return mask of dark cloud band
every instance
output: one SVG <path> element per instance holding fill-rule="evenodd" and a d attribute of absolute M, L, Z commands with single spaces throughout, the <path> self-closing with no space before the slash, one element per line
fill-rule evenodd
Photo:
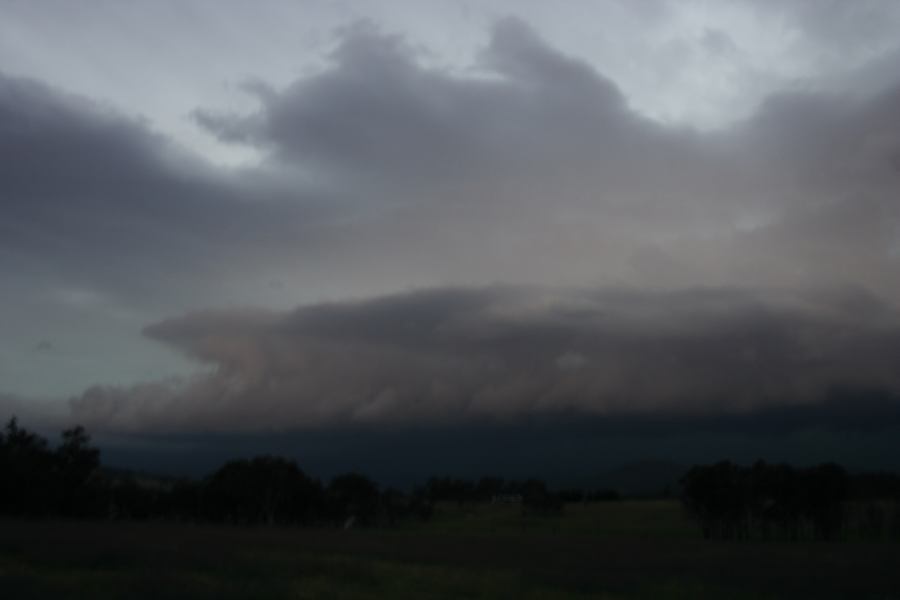
<path fill-rule="evenodd" d="M 816 415 L 860 411 L 860 417 L 894 406 L 900 384 L 895 356 L 900 355 L 900 314 L 870 297 L 852 290 L 808 295 L 728 289 L 654 293 L 626 290 L 497 287 L 424 291 L 358 302 L 310 306 L 286 314 L 249 312 L 196 313 L 149 326 L 145 333 L 213 366 L 214 372 L 191 381 L 139 385 L 131 388 L 95 387 L 71 402 L 75 418 L 107 429 L 287 429 L 339 424 L 447 423 L 573 413 L 651 422 L 678 419 L 770 421 L 779 414 L 787 427 L 796 427 L 812 406 Z M 854 393 L 875 403 L 854 404 Z"/>

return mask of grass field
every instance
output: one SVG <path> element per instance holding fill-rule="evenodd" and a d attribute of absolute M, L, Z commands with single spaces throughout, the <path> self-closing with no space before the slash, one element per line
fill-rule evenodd
<path fill-rule="evenodd" d="M 169 523 L 0 522 L 0 598 L 226 598 L 546 598 L 870 598 L 882 600 L 900 597 L 900 546 L 887 543 L 732 543 L 703 541 L 674 502 L 625 502 L 589 505 L 568 505 L 562 518 L 523 517 L 518 507 L 481 505 L 474 507 L 440 506 L 430 522 L 405 524 L 397 528 L 350 531 L 221 527 Z"/>

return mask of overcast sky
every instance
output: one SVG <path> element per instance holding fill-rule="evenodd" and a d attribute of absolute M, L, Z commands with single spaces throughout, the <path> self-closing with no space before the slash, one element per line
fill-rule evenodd
<path fill-rule="evenodd" d="M 596 415 L 743 415 L 788 408 L 834 406 L 836 388 L 900 392 L 900 3 L 892 1 L 616 0 L 551 4 L 537 1 L 81 2 L 4 0 L 0 7 L 0 403 L 8 412 L 80 422 L 108 431 L 252 431 L 356 424 L 450 422 L 572 412 Z"/>

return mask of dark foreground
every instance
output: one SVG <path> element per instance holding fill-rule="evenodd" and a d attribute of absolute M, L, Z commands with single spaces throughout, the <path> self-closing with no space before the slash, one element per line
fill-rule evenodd
<path fill-rule="evenodd" d="M 700 540 L 675 503 L 633 502 L 567 507 L 563 517 L 523 517 L 515 506 L 441 507 L 433 521 L 406 525 L 400 528 L 357 531 L 220 527 L 168 523 L 0 521 L 0 596 L 11 599 L 26 598 L 564 598 L 900 598 L 900 545 L 889 543 L 839 542 L 835 543 L 715 542 Z"/>

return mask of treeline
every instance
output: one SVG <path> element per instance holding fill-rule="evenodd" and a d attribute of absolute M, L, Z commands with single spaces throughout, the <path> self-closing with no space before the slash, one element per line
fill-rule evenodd
<path fill-rule="evenodd" d="M 393 525 L 408 519 L 430 519 L 438 503 L 454 503 L 460 506 L 490 502 L 520 505 L 523 515 L 547 516 L 560 515 L 566 502 L 618 501 L 618 494 L 610 490 L 550 490 L 543 480 L 506 480 L 492 476 L 474 480 L 435 477 L 409 491 L 379 487 L 377 483 L 358 473 L 342 474 L 325 483 L 306 474 L 291 460 L 270 455 L 228 462 L 207 477 L 197 480 L 167 479 L 101 468 L 100 453 L 81 426 L 63 431 L 59 442 L 54 448 L 42 437 L 24 429 L 12 418 L 0 434 L 0 516 L 118 519 L 160 519 L 214 523 L 354 527 Z M 680 481 L 683 504 L 706 538 L 742 540 L 755 539 L 801 540 L 806 539 L 900 539 L 900 475 L 884 473 L 850 474 L 834 463 L 804 468 L 759 462 L 746 468 L 729 462 L 691 468 Z"/>
<path fill-rule="evenodd" d="M 718 464 L 692 467 L 682 479 L 682 497 L 686 510 L 699 524 L 705 538 L 736 540 L 759 539 L 799 540 L 806 539 L 830 540 L 843 539 L 887 539 L 900 540 L 900 475 L 886 473 L 850 474 L 838 465 L 831 463 L 805 468 L 797 468 L 784 464 L 770 464 L 760 461 L 746 468 L 726 461 Z"/>
<path fill-rule="evenodd" d="M 96 511 L 101 499 L 96 473 L 99 462 L 99 451 L 89 445 L 89 438 L 82 427 L 76 427 L 62 432 L 60 445 L 51 451 L 45 439 L 20 427 L 13 417 L 0 435 L 0 513 L 8 515 L 44 516 L 49 515 L 74 516 L 87 516 Z"/>
<path fill-rule="evenodd" d="M 568 501 L 577 492 L 553 493 L 541 480 L 511 481 L 489 477 L 476 481 L 436 477 L 410 491 L 379 487 L 374 481 L 356 472 L 340 475 L 325 483 L 306 474 L 291 460 L 272 456 L 230 461 L 203 480 L 172 480 L 101 468 L 99 452 L 81 426 L 64 431 L 57 447 L 52 449 L 45 439 L 20 427 L 12 418 L 0 435 L 0 515 L 36 517 L 58 516 L 84 518 L 143 519 L 163 519 L 241 524 L 318 525 L 351 527 L 398 523 L 404 519 L 430 519 L 436 503 L 513 502 L 520 505 L 524 514 L 553 515 L 562 512 L 564 496 Z M 609 499 L 609 492 L 589 493 L 578 490 L 579 499 Z"/>
<path fill-rule="evenodd" d="M 561 511 L 565 502 L 594 502 L 619 500 L 620 496 L 616 491 L 607 489 L 566 489 L 554 492 L 549 489 L 545 482 L 537 479 L 517 480 L 507 480 L 497 477 L 483 477 L 477 480 L 471 480 L 456 478 L 430 478 L 424 488 L 427 496 L 437 501 L 446 501 L 455 502 L 459 505 L 484 503 L 489 502 L 498 503 L 521 502 L 527 510 L 534 512 L 552 513 Z"/>

